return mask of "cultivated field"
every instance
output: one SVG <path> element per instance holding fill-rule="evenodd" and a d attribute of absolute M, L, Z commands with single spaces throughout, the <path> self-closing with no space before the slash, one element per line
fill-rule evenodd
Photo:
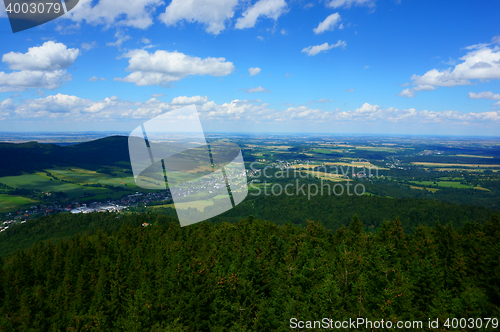
<path fill-rule="evenodd" d="M 85 187 L 73 184 L 53 180 L 44 173 L 40 173 L 33 174 L 26 174 L 18 176 L 1 177 L 0 182 L 5 184 L 14 188 L 37 190 L 47 192 L 58 192 L 60 191 L 65 193 L 70 197 L 77 197 L 81 196 L 85 193 L 91 193 L 98 194 L 110 191 L 104 188 L 99 188 Z"/>
<path fill-rule="evenodd" d="M 468 185 L 455 181 L 435 181 L 437 182 L 429 181 L 410 181 L 410 182 L 418 185 L 429 186 L 435 186 L 455 188 L 462 189 L 473 189 L 484 190 L 488 190 L 488 189 L 481 187 L 475 187 Z"/>
<path fill-rule="evenodd" d="M 346 179 L 342 178 L 342 174 L 335 174 L 322 172 L 316 171 L 294 171 L 297 173 L 304 173 L 308 175 L 308 176 L 315 177 L 322 179 L 324 179 L 337 182 L 346 181 Z"/>
<path fill-rule="evenodd" d="M 13 209 L 17 209 L 25 205 L 32 205 L 37 203 L 37 201 L 27 198 L 19 196 L 15 196 L 3 194 L 0 194 L 0 211 L 4 211 Z"/>
<path fill-rule="evenodd" d="M 207 200 L 201 200 L 203 201 L 184 202 L 173 204 L 169 204 L 154 206 L 151 207 L 151 209 L 162 208 L 169 208 L 182 209 L 195 208 L 201 212 L 205 209 L 205 207 L 213 205 L 213 201 Z"/>
<path fill-rule="evenodd" d="M 384 168 L 378 167 L 369 162 L 358 162 L 354 161 L 349 163 L 341 162 L 328 162 L 323 164 L 329 166 L 345 166 L 359 168 L 364 168 L 362 167 L 371 168 L 373 170 L 377 168 L 380 170 L 387 170 L 387 168 Z"/>
<path fill-rule="evenodd" d="M 500 168 L 500 165 L 496 164 L 465 164 L 445 163 L 424 162 L 412 162 L 413 165 L 421 166 L 436 167 L 467 167 L 488 168 Z"/>
<path fill-rule="evenodd" d="M 327 154 L 338 153 L 342 153 L 342 150 L 337 150 L 321 149 L 314 149 L 312 150 L 316 153 Z"/>
<path fill-rule="evenodd" d="M 364 150 L 378 152 L 383 152 L 396 153 L 396 152 L 404 150 L 403 148 L 384 147 L 365 146 L 356 146 L 356 150 Z"/>
<path fill-rule="evenodd" d="M 425 189 L 434 193 L 440 189 L 436 188 L 429 188 L 414 186 L 410 186 L 411 189 L 423 190 Z"/>
<path fill-rule="evenodd" d="M 458 157 L 462 157 L 479 158 L 492 159 L 495 157 L 491 156 L 486 156 L 474 155 L 460 154 L 455 155 Z"/>
<path fill-rule="evenodd" d="M 94 171 L 77 168 L 65 168 L 61 169 L 48 169 L 47 171 L 55 176 L 60 179 L 72 182 L 79 184 L 96 184 L 98 183 L 104 185 L 106 184 L 115 186 L 132 187 L 136 187 L 133 177 L 127 177 L 121 178 L 114 177 L 108 174 L 98 173 Z"/>

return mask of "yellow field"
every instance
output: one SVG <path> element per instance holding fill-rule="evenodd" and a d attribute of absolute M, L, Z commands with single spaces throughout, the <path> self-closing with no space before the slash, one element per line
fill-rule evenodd
<path fill-rule="evenodd" d="M 411 184 L 410 188 L 413 189 L 423 190 L 425 189 L 433 193 L 434 193 L 440 189 L 436 188 L 427 188 L 415 186 L 412 186 Z"/>
<path fill-rule="evenodd" d="M 319 149 L 313 149 L 313 151 L 316 150 L 327 150 L 333 152 L 341 153 L 343 152 L 342 150 L 334 149 L 321 148 Z"/>
<path fill-rule="evenodd" d="M 319 166 L 321 165 L 302 164 L 304 165 L 296 165 L 290 166 L 293 168 L 314 168 Z"/>
<path fill-rule="evenodd" d="M 203 172 L 208 171 L 212 171 L 212 167 L 204 166 L 202 166 L 200 165 L 195 168 L 191 170 L 185 172 L 190 173 Z"/>
<path fill-rule="evenodd" d="M 500 165 L 496 164 L 492 165 L 480 164 L 462 164 L 442 163 L 422 162 L 412 162 L 412 164 L 420 166 L 442 167 L 472 167 L 485 168 L 500 167 Z"/>
<path fill-rule="evenodd" d="M 374 165 L 369 162 L 353 162 L 349 163 L 341 162 L 333 162 L 329 163 L 325 163 L 324 165 L 341 166 L 346 166 L 350 167 L 361 168 L 363 167 L 375 169 L 377 168 L 380 170 L 387 170 L 387 168 L 384 168 L 378 167 Z"/>
<path fill-rule="evenodd" d="M 398 150 L 403 150 L 403 148 L 386 147 L 382 146 L 356 146 L 356 149 L 363 150 L 369 150 L 380 151 L 395 152 Z"/>
<path fill-rule="evenodd" d="M 322 179 L 326 179 L 332 181 L 341 182 L 339 181 L 344 181 L 347 179 L 343 179 L 341 174 L 334 174 L 322 172 L 314 171 L 295 171 L 297 172 L 301 172 L 306 173 L 309 175 Z"/>
<path fill-rule="evenodd" d="M 70 170 L 78 173 L 89 174 L 97 174 L 97 172 L 95 171 L 89 170 L 78 168 L 70 168 Z"/>
<path fill-rule="evenodd" d="M 293 168 L 314 168 L 324 166 L 345 166 L 359 168 L 365 167 L 374 169 L 378 167 L 374 165 L 369 162 L 354 162 L 350 163 L 344 162 L 328 162 L 320 165 L 316 164 L 314 165 L 310 164 L 296 165 L 290 166 Z M 387 170 L 387 168 L 379 168 L 377 169 L 383 170 Z"/>
<path fill-rule="evenodd" d="M 432 168 L 432 170 L 443 171 L 463 171 L 471 173 L 482 173 L 486 170 L 485 169 L 481 168 L 461 168 L 463 169 L 457 168 Z M 490 170 L 495 173 L 495 172 L 499 172 L 499 170 L 492 169 L 488 169 Z M 425 170 L 430 169 L 428 168 L 424 168 Z"/>
<path fill-rule="evenodd" d="M 154 206 L 150 207 L 153 209 L 158 208 L 164 208 L 168 207 L 178 209 L 182 209 L 195 208 L 201 212 L 203 211 L 206 206 L 210 206 L 213 205 L 213 201 L 207 201 L 209 200 L 205 201 L 201 201 L 185 202 L 175 204 L 169 204 Z"/>
<path fill-rule="evenodd" d="M 486 156 L 470 155 L 463 154 L 459 154 L 455 156 L 460 157 L 465 157 L 478 158 L 493 159 L 493 156 Z"/>

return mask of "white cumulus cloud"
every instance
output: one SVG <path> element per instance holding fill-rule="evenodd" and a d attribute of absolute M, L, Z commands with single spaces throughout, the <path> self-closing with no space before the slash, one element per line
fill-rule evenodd
<path fill-rule="evenodd" d="M 309 57 L 310 56 L 314 56 L 321 52 L 325 52 L 333 48 L 340 47 L 345 48 L 346 46 L 346 42 L 344 41 L 339 40 L 337 43 L 329 45 L 326 41 L 324 44 L 314 46 L 310 46 L 303 49 L 302 50 L 301 52 L 307 53 Z"/>
<path fill-rule="evenodd" d="M 250 76 L 253 76 L 259 74 L 261 72 L 261 68 L 255 67 L 253 67 L 248 69 Z"/>
<path fill-rule="evenodd" d="M 122 56 L 129 59 L 129 65 L 126 70 L 133 72 L 124 78 L 116 78 L 114 80 L 134 83 L 139 86 L 165 84 L 171 82 L 176 82 L 190 75 L 200 75 L 223 76 L 229 75 L 234 69 L 233 63 L 225 60 L 225 58 L 207 58 L 203 59 L 196 57 L 192 57 L 176 51 L 172 52 L 158 50 L 153 53 L 149 53 L 145 50 L 132 50 Z"/>
<path fill-rule="evenodd" d="M 167 7 L 164 13 L 159 16 L 159 19 L 168 26 L 174 26 L 179 22 L 184 20 L 191 23 L 196 22 L 206 25 L 206 32 L 217 35 L 226 28 L 226 21 L 230 20 L 234 15 L 235 8 L 238 4 L 238 0 L 173 0 Z"/>
<path fill-rule="evenodd" d="M 116 41 L 114 42 L 107 42 L 106 45 L 109 46 L 115 46 L 119 48 L 120 48 L 123 43 L 131 38 L 130 36 L 125 34 L 123 31 L 119 30 L 117 30 L 115 34 Z"/>
<path fill-rule="evenodd" d="M 8 63 L 10 70 L 48 71 L 54 71 L 67 68 L 73 64 L 79 54 L 79 49 L 68 49 L 64 44 L 51 41 L 46 41 L 42 46 L 29 48 L 27 53 L 23 53 L 11 52 L 7 53 L 2 56 L 2 62 Z"/>
<path fill-rule="evenodd" d="M 180 96 L 175 98 L 174 98 L 170 104 L 175 105 L 184 105 L 199 104 L 203 104 L 207 102 L 209 98 L 208 99 L 208 96 L 201 97 L 203 96 L 196 96 L 190 97 L 184 96 Z"/>
<path fill-rule="evenodd" d="M 97 47 L 98 43 L 94 41 L 89 43 L 87 42 L 83 42 L 81 45 L 82 49 L 85 49 L 83 50 L 88 51 L 92 49 Z"/>
<path fill-rule="evenodd" d="M 341 17 L 338 13 L 334 13 L 334 14 L 329 15 L 325 20 L 319 23 L 318 27 L 314 28 L 313 30 L 315 34 L 320 34 L 326 31 L 333 31 L 336 25 L 341 21 Z"/>
<path fill-rule="evenodd" d="M 431 91 L 437 89 L 437 88 L 431 85 L 418 85 L 418 86 L 411 88 L 404 89 L 401 93 L 397 94 L 404 97 L 406 97 L 413 98 L 415 94 L 419 91 Z"/>
<path fill-rule="evenodd" d="M 49 117 L 47 118 L 65 117 L 70 116 L 71 113 L 76 113 L 84 109 L 83 108 L 92 104 L 92 100 L 84 99 L 74 96 L 67 95 L 58 93 L 60 94 L 53 95 L 38 99 L 25 99 L 21 105 L 17 105 L 15 113 L 18 116 L 26 118 L 32 118 Z"/>
<path fill-rule="evenodd" d="M 71 76 L 64 69 L 72 65 L 80 53 L 78 49 L 68 49 L 65 44 L 48 41 L 41 46 L 29 48 L 27 53 L 10 52 L 2 55 L 2 61 L 8 64 L 10 70 L 18 70 L 10 73 L 0 72 L 0 92 L 17 91 L 23 91 L 28 88 L 51 89 L 56 89 L 65 81 L 71 80 Z"/>
<path fill-rule="evenodd" d="M 500 47 L 496 46 L 492 48 L 481 44 L 480 48 L 473 47 L 471 51 L 461 58 L 462 62 L 457 65 L 453 68 L 449 68 L 445 70 L 432 69 L 423 75 L 412 75 L 411 80 L 413 81 L 413 85 L 430 87 L 451 87 L 459 85 L 468 85 L 472 84 L 471 80 L 478 80 L 482 81 L 494 79 L 500 79 Z M 406 89 L 400 94 L 412 96 L 416 90 Z"/>
<path fill-rule="evenodd" d="M 245 123 L 265 123 L 272 124 L 277 122 L 284 123 L 323 123 L 328 126 L 345 124 L 350 123 L 354 124 L 391 123 L 418 124 L 459 125 L 474 127 L 500 124 L 500 110 L 484 112 L 471 112 L 467 113 L 450 110 L 440 111 L 417 110 L 413 108 L 399 109 L 392 107 L 385 108 L 378 105 L 365 103 L 353 110 L 342 111 L 338 108 L 331 111 L 326 111 L 305 106 L 289 107 L 285 110 L 276 110 L 260 100 L 234 100 L 228 103 L 218 104 L 212 101 L 208 101 L 208 97 L 198 96 L 189 97 L 181 96 L 174 98 L 171 103 L 165 103 L 153 98 L 143 102 L 133 102 L 119 99 L 115 96 L 109 97 L 97 101 L 61 94 L 45 97 L 47 98 L 15 100 L 9 99 L 0 102 L 0 117 L 8 117 L 12 119 L 31 119 L 35 118 L 62 119 L 74 121 L 111 121 L 137 119 L 147 119 L 181 107 L 187 104 L 195 103 L 203 121 L 214 121 L 230 123 L 236 122 Z"/>
<path fill-rule="evenodd" d="M 253 93 L 264 92 L 268 93 L 272 91 L 270 91 L 260 86 L 255 88 L 242 89 L 243 92 L 248 93 Z"/>
<path fill-rule="evenodd" d="M 485 99 L 496 100 L 500 100 L 500 94 L 494 94 L 494 93 L 490 91 L 487 91 L 485 92 L 476 93 L 470 92 L 469 91 L 468 98 L 475 99 Z"/>
<path fill-rule="evenodd" d="M 77 22 L 85 21 L 90 24 L 95 25 L 104 25 L 108 28 L 114 26 L 123 26 L 144 29 L 150 27 L 153 23 L 153 15 L 157 7 L 164 5 L 164 0 L 139 0 L 127 1 L 105 0 L 96 1 L 88 0 L 80 0 L 77 6 L 63 17 L 65 17 Z"/>
<path fill-rule="evenodd" d="M 0 103 L 0 119 L 4 119 L 10 115 L 10 111 L 14 110 L 15 109 L 15 105 L 11 98 L 7 98 L 9 99 L 4 100 L 1 102 Z"/>
<path fill-rule="evenodd" d="M 52 72 L 30 71 L 26 71 L 21 71 L 9 73 L 0 72 L 0 92 L 23 91 L 30 88 L 51 89 L 59 88 L 63 81 L 71 80 L 71 76 L 67 74 L 64 70 L 60 70 Z"/>
<path fill-rule="evenodd" d="M 250 28 L 254 27 L 259 17 L 262 16 L 276 20 L 283 14 L 287 12 L 287 3 L 283 0 L 259 0 L 252 6 L 244 12 L 242 17 L 238 18 L 235 27 L 237 29 L 241 29 Z"/>
<path fill-rule="evenodd" d="M 359 6 L 363 6 L 372 7 L 375 5 L 374 0 L 331 0 L 330 2 L 326 4 L 327 7 L 334 8 L 338 8 L 343 7 L 348 8 L 352 6 L 352 5 Z"/>

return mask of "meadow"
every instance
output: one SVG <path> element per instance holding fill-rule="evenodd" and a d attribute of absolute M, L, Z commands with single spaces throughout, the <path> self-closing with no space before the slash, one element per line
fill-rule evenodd
<path fill-rule="evenodd" d="M 38 172 L 34 174 L 26 174 L 15 176 L 1 177 L 0 182 L 14 188 L 37 190 L 45 192 L 64 192 L 71 198 L 83 196 L 86 193 L 91 193 L 96 194 L 109 192 L 106 188 L 88 187 L 81 186 L 74 184 L 61 182 L 50 178 L 44 173 Z"/>
<path fill-rule="evenodd" d="M 321 149 L 313 149 L 313 152 L 323 154 L 341 153 L 342 153 L 342 150 L 337 150 Z"/>
<path fill-rule="evenodd" d="M 36 204 L 38 202 L 29 198 L 18 196 L 4 194 L 0 194 L 0 211 L 5 211 L 13 209 L 16 209 L 23 206 Z"/>
<path fill-rule="evenodd" d="M 173 203 L 169 204 L 153 206 L 150 208 L 153 210 L 159 208 L 163 208 L 182 209 L 195 208 L 201 212 L 205 209 L 205 207 L 213 205 L 213 201 L 205 200 L 200 200 L 202 201 L 185 202 L 177 203 L 174 205 Z"/>
<path fill-rule="evenodd" d="M 133 177 L 116 177 L 90 170 L 79 168 L 60 168 L 56 169 L 49 169 L 46 170 L 55 176 L 60 179 L 79 184 L 97 184 L 118 186 L 127 187 L 136 187 Z"/>
<path fill-rule="evenodd" d="M 13 188 L 22 189 L 35 190 L 48 193 L 61 192 L 65 193 L 69 199 L 77 199 L 83 202 L 100 201 L 111 199 L 118 199 L 125 195 L 134 191 L 142 191 L 135 183 L 133 177 L 118 177 L 81 168 L 73 167 L 66 168 L 54 168 L 34 173 L 15 176 L 10 176 L 0 177 L 0 182 Z M 10 195 L 0 195 L 0 211 L 12 211 L 35 202 L 35 200 L 25 197 Z M 98 184 L 103 186 L 108 185 L 124 189 L 122 190 L 114 190 L 110 188 L 91 186 Z"/>
<path fill-rule="evenodd" d="M 463 184 L 457 181 L 408 181 L 414 184 L 425 186 L 435 186 L 446 187 L 462 189 L 473 189 L 486 190 L 488 189 L 480 187 L 476 187 L 469 185 Z"/>
<path fill-rule="evenodd" d="M 455 163 L 445 163 L 425 162 L 412 162 L 413 165 L 421 166 L 436 167 L 463 167 L 492 168 L 500 168 L 500 165 L 496 164 L 471 164 L 459 163 L 461 164 Z"/>

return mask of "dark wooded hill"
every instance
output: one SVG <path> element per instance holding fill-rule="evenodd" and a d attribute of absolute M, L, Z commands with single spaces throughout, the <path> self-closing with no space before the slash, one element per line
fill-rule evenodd
<path fill-rule="evenodd" d="M 130 169 L 130 162 L 128 148 L 128 137 L 124 136 L 111 136 L 102 139 L 66 146 L 62 146 L 54 144 L 41 144 L 36 142 L 20 143 L 0 143 L 0 154 L 2 162 L 0 164 L 0 176 L 6 176 L 19 175 L 25 172 L 32 172 L 50 168 L 56 166 L 60 167 L 69 166 L 78 167 L 95 170 L 107 165 L 114 165 L 121 162 L 121 166 Z"/>

